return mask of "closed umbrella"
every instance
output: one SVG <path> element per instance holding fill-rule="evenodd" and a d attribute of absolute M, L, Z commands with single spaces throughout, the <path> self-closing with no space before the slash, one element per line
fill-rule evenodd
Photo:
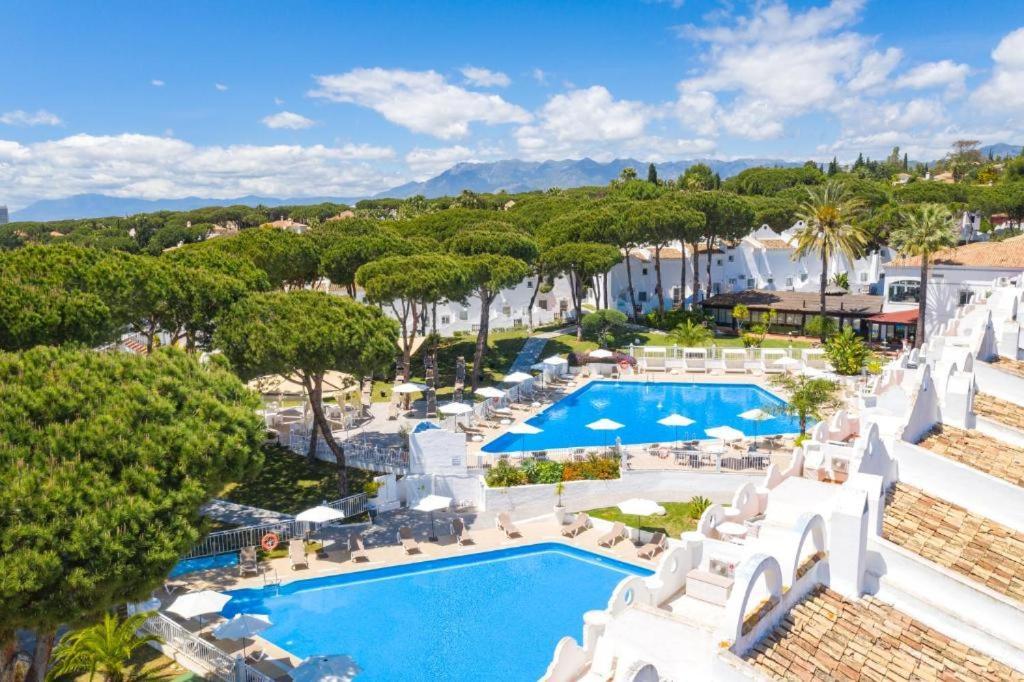
<path fill-rule="evenodd" d="M 352 658 L 346 655 L 333 655 L 331 656 L 314 656 L 306 659 L 287 674 L 294 682 L 351 682 L 362 670 Z"/>
<path fill-rule="evenodd" d="M 531 425 L 525 422 L 521 422 L 510 427 L 507 432 L 521 436 L 520 443 L 520 450 L 525 450 L 525 437 L 528 435 L 534 435 L 542 432 L 542 429 Z"/>
<path fill-rule="evenodd" d="M 664 426 L 669 426 L 675 428 L 675 439 L 678 443 L 679 439 L 678 434 L 678 428 L 689 426 L 695 423 L 694 420 L 677 413 L 673 413 L 659 420 L 658 423 Z"/>
<path fill-rule="evenodd" d="M 606 451 L 608 446 L 607 437 L 607 432 L 617 430 L 623 428 L 623 424 L 614 421 L 606 418 L 601 419 L 586 425 L 586 428 L 596 431 L 601 431 L 606 432 L 605 441 L 605 445 Z"/>
<path fill-rule="evenodd" d="M 250 638 L 270 627 L 272 623 L 267 615 L 255 614 L 240 614 L 236 615 L 231 619 L 214 628 L 213 635 L 218 639 L 241 640 L 243 645 L 243 658 L 245 657 L 246 638 Z"/>
<path fill-rule="evenodd" d="M 754 422 L 754 448 L 756 451 L 757 445 L 757 424 L 762 421 L 773 419 L 775 416 L 759 408 L 755 408 L 744 412 L 739 415 L 742 419 Z"/>
<path fill-rule="evenodd" d="M 233 597 L 211 590 L 204 590 L 196 592 L 188 593 L 177 598 L 166 610 L 187 619 L 200 617 L 200 624 L 202 615 L 220 612 L 226 604 Z"/>
<path fill-rule="evenodd" d="M 452 498 L 438 495 L 431 494 L 421 499 L 412 509 L 415 511 L 426 512 L 430 513 L 431 533 L 429 540 L 436 542 L 438 539 L 434 530 L 434 519 L 433 514 L 435 511 L 447 509 L 452 505 Z"/>
<path fill-rule="evenodd" d="M 640 520 L 640 516 L 662 515 L 666 513 L 665 508 L 660 505 L 655 501 L 643 498 L 631 498 L 617 505 L 618 509 L 624 514 L 637 516 L 638 543 L 639 545 Z"/>

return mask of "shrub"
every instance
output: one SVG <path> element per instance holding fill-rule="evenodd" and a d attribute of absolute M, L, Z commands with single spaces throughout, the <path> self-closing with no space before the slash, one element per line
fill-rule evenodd
<path fill-rule="evenodd" d="M 645 315 L 645 320 L 648 326 L 662 330 L 671 330 L 688 321 L 703 325 L 708 321 L 709 316 L 700 311 L 692 310 L 672 309 L 664 312 L 654 311 Z"/>
<path fill-rule="evenodd" d="M 825 351 L 836 372 L 842 375 L 858 375 L 864 367 L 870 355 L 870 351 L 862 339 L 853 332 L 852 328 L 846 326 L 841 333 L 833 335 L 825 342 Z"/>
<path fill-rule="evenodd" d="M 563 480 L 569 481 L 574 480 L 610 480 L 619 478 L 619 459 L 614 457 L 603 457 L 591 454 L 583 462 L 566 462 L 563 466 Z"/>
<path fill-rule="evenodd" d="M 669 340 L 679 345 L 687 347 L 698 347 L 706 345 L 712 338 L 712 332 L 706 327 L 691 320 L 687 320 L 677 326 L 667 335 Z"/>
<path fill-rule="evenodd" d="M 582 317 L 581 326 L 584 337 L 596 341 L 603 346 L 611 345 L 614 341 L 615 336 L 624 329 L 627 321 L 626 315 L 620 311 L 612 309 L 600 309 Z"/>
<path fill-rule="evenodd" d="M 485 479 L 488 486 L 493 487 L 507 487 L 528 484 L 528 479 L 524 471 L 513 466 L 504 460 L 499 460 L 492 468 L 488 470 Z"/>
<path fill-rule="evenodd" d="M 712 503 L 710 499 L 702 496 L 694 496 L 689 502 L 689 516 L 694 519 L 699 519 L 702 515 Z"/>
<path fill-rule="evenodd" d="M 538 483 L 545 484 L 556 483 L 562 481 L 563 473 L 563 466 L 561 462 L 529 459 L 524 461 L 521 468 L 529 483 L 534 484 Z"/>
<path fill-rule="evenodd" d="M 836 323 L 833 318 L 819 315 L 815 315 L 807 320 L 804 329 L 805 333 L 812 336 L 827 337 L 835 333 L 836 329 Z"/>

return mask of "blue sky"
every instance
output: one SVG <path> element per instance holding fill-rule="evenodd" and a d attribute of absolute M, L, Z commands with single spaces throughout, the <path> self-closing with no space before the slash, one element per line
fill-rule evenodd
<path fill-rule="evenodd" d="M 0 202 L 17 207 L 36 199 L 88 192 L 140 197 L 362 195 L 435 174 L 461 160 L 633 157 L 656 160 L 701 157 L 853 158 L 860 151 L 879 157 L 898 144 L 914 158 L 936 158 L 958 137 L 1018 143 L 1024 140 L 1024 2 L 832 0 L 778 2 L 610 1 L 483 3 L 219 2 L 143 3 L 109 1 L 8 3 L 4 12 L 5 69 L 0 70 Z"/>

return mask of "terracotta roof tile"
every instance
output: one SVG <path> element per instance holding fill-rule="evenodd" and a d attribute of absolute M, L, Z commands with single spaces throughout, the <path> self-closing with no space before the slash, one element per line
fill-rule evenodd
<path fill-rule="evenodd" d="M 784 240 L 780 239 L 759 239 L 757 240 L 766 250 L 789 250 L 793 248 L 793 246 Z"/>
<path fill-rule="evenodd" d="M 944 250 L 932 256 L 932 265 L 954 265 L 997 268 L 1018 268 L 1024 271 L 1024 234 L 997 243 L 989 242 L 976 242 Z M 889 267 L 920 267 L 921 259 L 917 256 L 895 259 L 888 264 Z"/>
<path fill-rule="evenodd" d="M 753 310 L 774 309 L 781 312 L 798 312 L 816 315 L 820 309 L 819 293 L 815 291 L 802 292 L 781 290 L 775 291 L 749 289 L 742 291 L 719 294 L 711 297 L 704 302 L 704 307 L 721 308 L 731 308 L 738 304 L 742 304 Z M 882 306 L 882 297 L 862 294 L 826 295 L 827 311 L 831 314 L 862 315 L 867 316 L 880 314 Z"/>

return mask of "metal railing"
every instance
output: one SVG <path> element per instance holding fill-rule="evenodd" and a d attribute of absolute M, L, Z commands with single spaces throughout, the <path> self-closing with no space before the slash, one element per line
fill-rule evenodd
<path fill-rule="evenodd" d="M 351 441 L 341 443 L 344 452 L 347 466 L 378 472 L 403 474 L 408 473 L 409 465 L 408 453 L 400 448 L 382 447 Z M 288 446 L 292 451 L 305 456 L 309 449 L 309 436 L 300 429 L 294 429 L 289 433 Z M 323 438 L 318 438 L 315 457 L 321 461 L 335 462 L 335 456 Z"/>
<path fill-rule="evenodd" d="M 280 542 L 287 542 L 290 538 L 305 537 L 308 532 L 318 525 L 303 521 L 286 520 L 279 522 L 241 527 L 211 533 L 182 558 L 189 559 L 237 551 L 245 547 L 259 546 L 264 535 L 275 532 Z M 324 505 L 342 511 L 347 518 L 366 511 L 368 507 L 368 495 L 363 492 L 325 503 Z"/>
<path fill-rule="evenodd" d="M 738 451 L 664 450 L 652 451 L 649 447 L 635 446 L 619 446 L 618 452 L 623 456 L 622 467 L 623 471 L 670 470 L 683 470 L 725 473 L 735 473 L 767 470 L 771 462 L 771 455 L 763 453 L 742 453 Z M 548 459 L 558 461 L 581 461 L 593 456 L 608 456 L 602 448 L 560 448 L 528 452 L 513 452 L 493 456 L 494 461 L 504 456 L 513 464 L 518 464 L 528 458 Z M 648 460 L 642 463 L 635 462 L 639 457 Z"/>
<path fill-rule="evenodd" d="M 158 613 L 144 622 L 141 629 L 160 638 L 162 646 L 170 648 L 209 674 L 226 682 L 273 682 L 273 678 L 266 675 L 246 664 L 239 658 L 234 658 L 217 647 L 212 643 L 197 636 L 163 614 Z"/>

